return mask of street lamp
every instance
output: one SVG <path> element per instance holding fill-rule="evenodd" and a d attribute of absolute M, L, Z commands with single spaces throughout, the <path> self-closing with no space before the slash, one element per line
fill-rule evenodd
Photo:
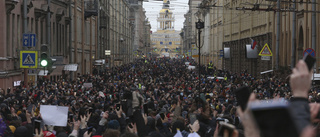
<path fill-rule="evenodd" d="M 199 69 L 198 67 L 199 71 L 199 86 L 198 84 L 199 91 L 200 93 L 201 88 L 200 83 L 201 85 L 201 71 L 200 67 L 201 67 L 200 61 L 201 53 L 200 51 L 203 46 L 203 44 L 201 47 L 201 34 L 202 30 L 200 30 L 204 28 L 204 22 L 200 19 L 201 15 L 202 14 L 198 11 L 196 14 L 197 18 L 198 16 L 198 20 L 196 23 L 195 21 L 196 29 L 198 29 L 198 43 L 197 47 L 199 51 L 198 50 L 199 55 L 198 57 Z"/>

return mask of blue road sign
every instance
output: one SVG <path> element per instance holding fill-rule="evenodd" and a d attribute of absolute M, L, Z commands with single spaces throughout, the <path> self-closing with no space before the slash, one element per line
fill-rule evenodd
<path fill-rule="evenodd" d="M 36 45 L 36 34 L 23 34 L 23 47 L 35 47 Z"/>
<path fill-rule="evenodd" d="M 224 55 L 224 50 L 220 50 L 220 57 L 223 57 Z"/>
<path fill-rule="evenodd" d="M 38 52 L 36 51 L 21 51 L 20 54 L 20 68 L 37 68 L 37 60 L 38 56 L 37 58 Z"/>
<path fill-rule="evenodd" d="M 307 48 L 303 53 L 303 55 L 309 54 L 310 55 L 313 57 L 317 56 L 316 55 L 315 50 L 311 48 Z"/>

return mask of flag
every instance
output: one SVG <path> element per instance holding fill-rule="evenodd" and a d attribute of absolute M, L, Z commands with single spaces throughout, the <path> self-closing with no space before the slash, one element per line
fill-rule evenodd
<path fill-rule="evenodd" d="M 254 49 L 257 44 L 257 42 L 255 40 L 251 39 L 252 41 L 251 45 L 251 49 Z"/>

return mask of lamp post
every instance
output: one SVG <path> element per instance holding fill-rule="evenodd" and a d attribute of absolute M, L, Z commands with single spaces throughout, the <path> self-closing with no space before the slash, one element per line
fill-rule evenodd
<path fill-rule="evenodd" d="M 198 43 L 197 47 L 199 51 L 198 52 L 199 54 L 198 59 L 199 63 L 198 61 L 199 69 L 198 67 L 199 71 L 199 86 L 198 84 L 199 91 L 200 93 L 201 88 L 200 83 L 201 85 L 201 77 L 200 79 L 201 75 L 201 71 L 200 66 L 201 68 L 200 59 L 201 53 L 200 51 L 203 46 L 201 46 L 201 34 L 202 30 L 200 30 L 204 28 L 204 22 L 202 21 L 201 20 L 199 16 L 198 20 L 199 21 L 195 23 L 196 25 L 197 30 L 198 28 Z M 200 16 L 199 13 L 198 15 Z"/>

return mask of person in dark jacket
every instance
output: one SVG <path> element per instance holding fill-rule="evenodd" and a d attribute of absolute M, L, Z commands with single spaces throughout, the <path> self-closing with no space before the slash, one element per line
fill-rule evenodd
<path fill-rule="evenodd" d="M 158 129 L 161 134 L 167 137 L 169 137 L 173 135 L 170 130 L 169 127 L 170 129 L 170 123 L 168 123 L 168 118 L 165 114 L 164 117 L 164 119 L 161 118 L 161 116 L 159 117 L 156 124 L 156 128 Z"/>

